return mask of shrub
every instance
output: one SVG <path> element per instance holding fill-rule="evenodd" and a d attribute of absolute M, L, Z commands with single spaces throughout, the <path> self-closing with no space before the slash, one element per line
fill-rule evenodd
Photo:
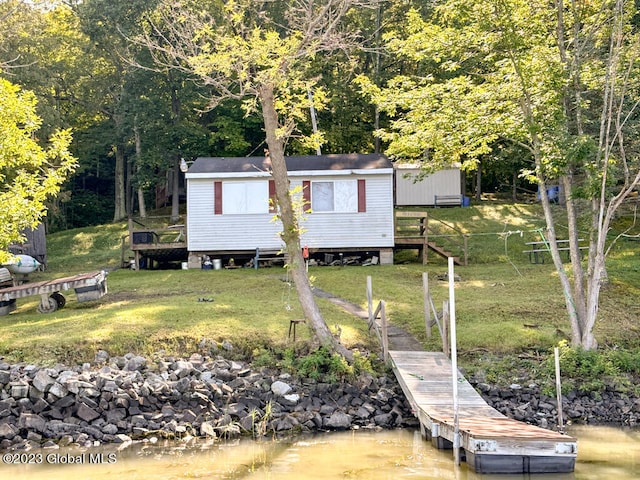
<path fill-rule="evenodd" d="M 586 350 L 580 347 L 572 347 L 565 340 L 559 344 L 559 358 L 563 387 L 563 391 L 574 389 L 583 392 L 591 392 L 599 394 L 609 385 L 625 391 L 629 385 L 629 381 L 624 373 L 640 366 L 640 357 L 631 355 L 627 352 L 618 352 L 611 350 L 600 351 L 596 350 Z M 555 377 L 555 363 L 554 356 L 550 356 L 546 361 L 546 365 L 550 379 Z"/>

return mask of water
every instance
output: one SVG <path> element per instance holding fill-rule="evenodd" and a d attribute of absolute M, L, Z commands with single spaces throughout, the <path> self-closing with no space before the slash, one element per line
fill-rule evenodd
<path fill-rule="evenodd" d="M 464 463 L 455 469 L 452 451 L 437 450 L 422 439 L 418 431 L 408 429 L 382 432 L 358 431 L 324 434 L 284 441 L 254 441 L 247 439 L 225 442 L 211 442 L 196 440 L 183 444 L 172 442 L 139 444 L 120 449 L 111 446 L 89 449 L 32 450 L 26 453 L 37 464 L 25 465 L 7 465 L 6 459 L 0 467 L 0 479 L 36 479 L 111 480 L 120 478 L 149 480 L 208 479 L 286 480 L 355 479 L 377 480 L 414 479 L 493 480 L 577 480 L 606 479 L 629 480 L 640 478 L 640 430 L 603 427 L 574 427 L 568 433 L 578 438 L 578 457 L 575 472 L 571 474 L 545 475 L 480 475 L 469 470 Z"/>

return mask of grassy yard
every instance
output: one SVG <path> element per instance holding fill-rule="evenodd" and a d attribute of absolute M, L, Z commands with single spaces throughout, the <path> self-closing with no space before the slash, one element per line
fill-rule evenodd
<path fill-rule="evenodd" d="M 124 223 L 58 233 L 48 238 L 49 264 L 47 272 L 34 275 L 34 280 L 68 275 L 103 268 L 114 269 L 108 276 L 109 294 L 96 302 L 78 303 L 70 291 L 66 308 L 46 315 L 36 313 L 37 297 L 20 300 L 17 311 L 0 319 L 0 355 L 8 361 L 23 361 L 50 364 L 59 362 L 74 363 L 92 360 L 97 348 L 116 354 L 132 352 L 148 355 L 159 351 L 177 355 L 195 352 L 208 340 L 218 342 L 228 339 L 246 354 L 272 345 L 287 346 L 290 319 L 302 318 L 294 287 L 289 285 L 285 269 L 276 268 L 225 270 L 120 270 L 121 240 L 127 231 Z M 468 358 L 488 352 L 497 354 L 546 353 L 570 333 L 565 307 L 557 276 L 551 264 L 532 265 L 524 253 L 525 242 L 535 239 L 542 223 L 538 206 L 491 204 L 465 208 L 429 209 L 430 215 L 455 225 L 469 235 L 470 265 L 455 268 L 462 281 L 456 282 L 456 296 L 459 352 Z M 425 334 L 422 296 L 422 273 L 428 272 L 431 292 L 438 310 L 448 295 L 448 284 L 435 278 L 446 271 L 446 262 L 432 254 L 426 267 L 417 262 L 416 252 L 399 252 L 394 266 L 310 267 L 310 275 L 316 286 L 366 308 L 366 278 L 371 275 L 375 302 L 385 299 L 390 321 L 409 330 L 429 349 L 439 350 L 441 342 L 435 328 L 430 339 Z M 601 318 L 595 331 L 601 344 L 633 349 L 640 348 L 640 307 L 635 299 L 640 298 L 640 242 L 620 241 L 612 252 L 608 266 L 610 282 L 602 291 Z M 355 348 L 375 349 L 374 339 L 364 323 L 323 299 L 317 299 L 330 329 L 341 332 L 342 343 Z M 310 339 L 306 326 L 299 325 L 296 337 L 303 341 Z M 629 227 L 622 218 L 618 228 Z"/>

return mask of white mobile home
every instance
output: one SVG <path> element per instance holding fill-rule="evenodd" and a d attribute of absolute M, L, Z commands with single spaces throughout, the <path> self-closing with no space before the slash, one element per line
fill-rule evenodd
<path fill-rule="evenodd" d="M 395 173 L 395 206 L 436 206 L 453 205 L 462 206 L 463 202 L 464 182 L 463 174 L 459 168 L 453 168 L 440 170 L 425 176 L 417 181 L 421 172 L 419 167 L 413 164 L 396 164 L 394 165 Z"/>
<path fill-rule="evenodd" d="M 341 155 L 295 156 L 285 158 L 292 189 L 300 190 L 300 203 L 311 207 L 311 213 L 305 214 L 301 224 L 303 231 L 300 241 L 312 251 L 322 252 L 378 251 L 381 263 L 391 263 L 394 244 L 393 168 L 388 158 L 380 154 L 347 154 Z M 270 199 L 275 197 L 274 183 L 271 177 L 270 159 L 263 157 L 203 157 L 197 159 L 187 171 L 187 235 L 190 267 L 197 267 L 201 255 L 226 256 L 249 254 L 256 250 L 274 252 L 284 247 L 279 235 L 282 228 L 281 223 L 274 220 L 274 211 Z"/>

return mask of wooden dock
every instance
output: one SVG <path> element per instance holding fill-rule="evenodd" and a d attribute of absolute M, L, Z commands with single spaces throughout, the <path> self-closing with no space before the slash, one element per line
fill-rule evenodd
<path fill-rule="evenodd" d="M 458 436 L 461 453 L 469 468 L 479 473 L 568 473 L 574 470 L 577 453 L 577 440 L 563 434 L 510 419 L 488 405 L 460 373 L 458 379 Z M 388 352 L 392 367 L 404 392 L 420 422 L 423 436 L 430 439 L 435 446 L 442 449 L 453 447 L 455 430 L 454 419 L 451 362 L 442 352 L 392 351 Z"/>

